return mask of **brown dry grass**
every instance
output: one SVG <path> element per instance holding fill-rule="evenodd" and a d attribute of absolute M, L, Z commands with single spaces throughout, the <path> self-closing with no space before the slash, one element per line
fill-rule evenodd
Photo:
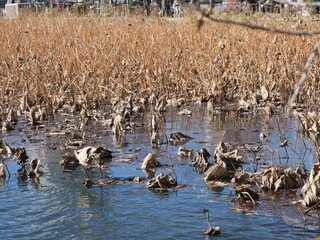
<path fill-rule="evenodd" d="M 79 101 L 90 107 L 109 101 L 113 97 L 124 97 L 132 93 L 142 96 L 153 93 L 166 94 L 170 96 L 204 97 L 214 94 L 220 100 L 235 100 L 260 94 L 260 89 L 263 85 L 268 89 L 272 100 L 279 98 L 284 104 L 293 92 L 295 83 L 299 80 L 304 64 L 318 37 L 305 37 L 278 35 L 272 33 L 249 30 L 242 27 L 207 22 L 199 32 L 196 28 L 196 21 L 189 18 L 178 21 L 167 21 L 163 19 L 154 19 L 132 18 L 125 20 L 113 19 L 56 17 L 25 17 L 17 19 L 0 19 L 0 44 L 1 48 L 0 61 L 0 98 L 3 108 L 19 106 L 17 100 L 26 95 L 29 105 L 42 104 L 60 107 L 67 102 L 73 104 Z M 301 93 L 299 101 L 309 101 L 313 104 L 319 103 L 319 56 L 310 69 L 309 78 Z M 285 20 L 277 21 L 265 18 L 255 21 L 284 29 L 294 29 L 294 23 Z M 304 30 L 316 29 L 318 22 L 307 21 L 297 26 Z"/>

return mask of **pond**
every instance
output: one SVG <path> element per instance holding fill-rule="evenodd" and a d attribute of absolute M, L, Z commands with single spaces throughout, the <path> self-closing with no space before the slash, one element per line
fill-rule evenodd
<path fill-rule="evenodd" d="M 31 128 L 22 123 L 15 124 L 15 130 L 8 134 L 2 133 L 1 137 L 12 147 L 25 147 L 30 160 L 34 158 L 40 158 L 44 174 L 37 179 L 23 178 L 18 173 L 20 166 L 14 161 L 8 161 L 7 165 L 11 175 L 5 179 L 0 187 L 0 230 L 2 239 L 208 239 L 215 238 L 204 235 L 202 231 L 208 228 L 203 209 L 209 209 L 211 226 L 221 226 L 220 239 L 248 239 L 254 237 L 260 239 L 307 239 L 319 236 L 319 217 L 308 216 L 306 227 L 304 227 L 304 218 L 299 207 L 288 204 L 300 196 L 294 191 L 282 190 L 275 194 L 261 190 L 259 203 L 248 207 L 242 207 L 231 200 L 237 197 L 231 186 L 208 187 L 202 179 L 206 174 L 198 174 L 193 167 L 189 166 L 191 160 L 178 158 L 178 146 L 166 144 L 157 149 L 151 148 L 149 128 L 150 114 L 145 114 L 134 119 L 136 126 L 134 130 L 123 135 L 122 139 L 116 139 L 108 128 L 95 124 L 89 124 L 85 139 L 87 145 L 99 145 L 109 147 L 113 152 L 113 161 L 108 164 L 109 169 L 104 172 L 105 176 L 113 177 L 146 176 L 140 168 L 143 158 L 149 153 L 153 153 L 164 166 L 157 169 L 156 175 L 170 166 L 169 155 L 179 183 L 189 185 L 179 190 L 153 191 L 146 188 L 144 183 L 128 183 L 115 186 L 95 186 L 89 189 L 82 185 L 85 174 L 83 168 L 79 167 L 74 170 L 64 170 L 59 163 L 64 153 L 73 151 L 62 146 L 70 139 L 69 135 L 50 135 L 50 127 L 60 125 L 62 129 L 72 120 L 63 120 L 68 117 L 61 116 L 44 127 Z M 296 167 L 303 162 L 308 170 L 316 160 L 312 143 L 301 135 L 299 119 L 295 118 L 283 119 L 280 112 L 270 116 L 261 111 L 238 114 L 234 111 L 222 111 L 214 116 L 208 116 L 205 106 L 190 106 L 193 112 L 191 116 L 178 116 L 176 110 L 169 108 L 164 119 L 165 131 L 167 135 L 173 132 L 182 132 L 194 138 L 182 146 L 195 151 L 205 147 L 211 155 L 221 140 L 234 145 L 247 144 L 252 147 L 261 144 L 266 145 L 272 150 L 277 149 L 281 158 L 274 156 L 268 148 L 263 148 L 259 154 L 261 158 L 259 165 L 277 165 L 280 161 L 282 165 Z M 250 172 L 255 171 L 257 166 L 247 159 L 253 155 L 242 153 L 245 164 L 242 168 Z M 290 148 L 280 148 L 282 134 L 288 140 Z M 98 169 L 89 172 L 91 178 L 100 177 Z M 260 132 L 267 133 L 269 139 L 260 139 Z"/>

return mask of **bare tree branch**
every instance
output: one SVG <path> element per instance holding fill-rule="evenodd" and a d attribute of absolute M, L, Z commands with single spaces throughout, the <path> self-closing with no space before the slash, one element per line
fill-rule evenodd
<path fill-rule="evenodd" d="M 308 2 L 304 3 L 292 2 L 287 2 L 280 0 L 272 0 L 270 1 L 275 2 L 277 3 L 289 5 L 293 6 L 302 7 L 309 7 L 320 6 L 320 2 Z"/>
<path fill-rule="evenodd" d="M 201 10 L 202 16 L 214 22 L 231 24 L 245 27 L 256 30 L 260 30 L 265 31 L 277 33 L 289 35 L 301 35 L 299 36 L 306 35 L 319 35 L 320 33 L 320 31 L 291 31 L 283 30 L 275 28 L 270 28 L 262 26 L 250 24 L 242 22 L 233 21 L 233 20 L 224 19 L 220 19 L 210 16 L 210 13 L 207 13 Z M 201 20 L 202 19 L 198 20 L 201 21 Z"/>
<path fill-rule="evenodd" d="M 290 113 L 292 108 L 292 106 L 296 99 L 303 85 L 307 78 L 308 70 L 313 60 L 317 54 L 318 50 L 318 49 L 320 46 L 320 40 L 314 47 L 306 62 L 305 67 L 304 65 L 303 73 L 299 82 L 296 84 L 295 89 L 295 90 L 287 105 L 290 107 L 287 110 L 287 117 Z"/>

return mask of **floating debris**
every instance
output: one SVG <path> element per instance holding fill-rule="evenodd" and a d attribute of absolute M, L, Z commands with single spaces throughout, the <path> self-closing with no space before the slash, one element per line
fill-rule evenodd
<path fill-rule="evenodd" d="M 221 228 L 217 226 L 215 227 L 209 227 L 207 230 L 203 231 L 205 235 L 216 236 L 220 234 L 221 234 Z"/>
<path fill-rule="evenodd" d="M 144 159 L 142 164 L 141 167 L 144 170 L 148 170 L 153 169 L 157 167 L 161 166 L 161 163 L 154 158 L 156 157 L 152 154 L 150 152 Z"/>
<path fill-rule="evenodd" d="M 136 156 L 132 154 L 122 154 L 124 155 L 118 156 L 114 159 L 114 161 L 124 163 L 129 163 L 137 159 L 137 156 Z"/>
<path fill-rule="evenodd" d="M 151 189 L 168 189 L 176 187 L 178 185 L 177 183 L 177 179 L 172 174 L 172 172 L 169 173 L 165 175 L 162 173 L 161 173 L 156 177 L 152 179 L 147 182 L 147 188 Z"/>
<path fill-rule="evenodd" d="M 66 142 L 65 145 L 66 148 L 75 148 L 80 147 L 85 144 L 85 142 L 80 140 L 70 141 L 70 140 Z"/>
<path fill-rule="evenodd" d="M 79 160 L 81 165 L 85 165 L 84 166 L 88 165 L 92 165 L 93 160 L 94 161 L 98 161 L 100 162 L 101 160 L 106 161 L 111 161 L 112 155 L 112 151 L 107 148 L 99 147 L 93 147 L 89 146 L 79 150 L 75 150 L 74 152 L 76 156 Z"/>
<path fill-rule="evenodd" d="M 142 177 L 138 176 L 134 176 L 136 177 L 130 177 L 124 178 L 114 177 L 106 179 L 102 179 L 100 178 L 92 180 L 87 178 L 83 180 L 83 186 L 88 187 L 92 187 L 98 185 L 105 185 L 110 186 L 121 185 L 127 183 L 142 183 L 146 181 L 146 179 Z"/>
<path fill-rule="evenodd" d="M 187 135 L 180 132 L 174 132 L 176 133 L 171 133 L 169 137 L 169 142 L 174 145 L 182 144 L 187 142 L 192 139 L 193 139 L 193 138 Z"/>
<path fill-rule="evenodd" d="M 202 149 L 196 152 L 195 153 L 192 161 L 190 165 L 195 167 L 197 172 L 200 173 L 204 173 L 208 168 L 208 167 L 212 165 L 212 163 L 209 159 L 210 155 L 211 156 L 209 152 L 208 152 L 206 148 L 202 148 Z"/>
<path fill-rule="evenodd" d="M 72 169 L 79 166 L 80 164 L 79 160 L 76 157 L 69 154 L 65 154 L 62 156 L 62 160 L 60 161 L 60 165 L 66 168 L 68 168 Z"/>
<path fill-rule="evenodd" d="M 191 111 L 187 109 L 184 109 L 180 111 L 179 110 L 178 115 L 186 115 L 191 116 L 192 115 L 192 111 Z"/>
<path fill-rule="evenodd" d="M 306 182 L 302 188 L 303 201 L 306 206 L 310 207 L 320 202 L 320 162 L 314 164 L 306 181 Z"/>
<path fill-rule="evenodd" d="M 184 147 L 179 147 L 178 156 L 181 157 L 191 158 L 193 155 L 193 149 L 188 149 Z"/>

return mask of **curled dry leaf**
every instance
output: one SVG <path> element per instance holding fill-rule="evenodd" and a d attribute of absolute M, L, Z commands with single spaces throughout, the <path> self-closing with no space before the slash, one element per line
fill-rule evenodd
<path fill-rule="evenodd" d="M 217 226 L 215 227 L 209 227 L 207 230 L 203 231 L 205 235 L 215 236 L 220 234 L 221 232 L 221 228 Z"/>
<path fill-rule="evenodd" d="M 152 154 L 150 152 L 144 159 L 142 164 L 141 167 L 144 170 L 148 170 L 153 169 L 157 167 L 161 166 L 161 163 L 154 158 L 156 157 Z"/>
<path fill-rule="evenodd" d="M 40 160 L 36 158 L 34 159 L 30 162 L 30 169 L 29 176 L 32 177 L 38 177 L 43 174 L 40 170 Z"/>
<path fill-rule="evenodd" d="M 233 178 L 232 177 L 231 183 L 235 185 L 243 184 L 244 183 L 248 183 L 248 180 L 250 176 L 246 171 L 241 171 L 243 172 L 237 172 Z"/>
<path fill-rule="evenodd" d="M 227 151 L 227 147 L 225 143 L 221 141 L 218 145 L 214 151 L 214 157 L 216 160 L 216 155 L 219 154 L 228 152 Z"/>
<path fill-rule="evenodd" d="M 202 149 L 196 152 L 195 153 L 192 161 L 190 165 L 195 167 L 197 172 L 200 173 L 201 173 L 205 172 L 208 168 L 208 167 L 212 165 L 211 161 L 209 159 L 210 155 L 206 148 L 202 148 Z"/>
<path fill-rule="evenodd" d="M 2 156 L 3 157 L 7 158 L 11 157 L 15 150 L 12 148 L 7 144 L 6 144 L 4 140 L 0 140 L 0 153 Z"/>
<path fill-rule="evenodd" d="M 165 175 L 162 173 L 161 172 L 158 176 L 152 179 L 147 182 L 147 188 L 152 188 L 152 189 L 156 188 L 167 189 L 172 188 L 177 186 L 177 179 L 170 173 Z"/>
<path fill-rule="evenodd" d="M 194 138 L 187 135 L 180 132 L 174 132 L 176 133 L 171 133 L 169 137 L 169 141 L 170 143 L 175 145 L 180 144 L 181 144 L 185 143 L 189 141 Z"/>
<path fill-rule="evenodd" d="M 207 183 L 211 181 L 220 180 L 227 180 L 233 177 L 234 173 L 229 171 L 223 167 L 218 165 L 215 165 L 208 169 L 205 173 L 207 175 L 204 179 L 205 182 Z"/>
<path fill-rule="evenodd" d="M 85 166 L 88 165 L 92 165 L 92 162 L 95 161 L 101 161 L 99 160 L 107 161 L 111 161 L 112 156 L 112 152 L 110 149 L 101 147 L 93 147 L 89 146 L 79 150 L 75 150 L 74 152 L 76 156 L 79 160 L 80 164 Z"/>
<path fill-rule="evenodd" d="M 265 171 L 264 172 L 262 178 L 262 184 L 263 188 L 269 189 L 275 191 L 279 189 L 288 188 L 297 188 L 300 182 L 301 178 L 301 173 L 300 169 L 294 170 L 290 168 L 285 169 L 281 168 L 277 168 L 271 167 L 271 168 Z"/>
<path fill-rule="evenodd" d="M 229 170 L 234 171 L 235 171 L 243 164 L 242 157 L 243 156 L 238 155 L 238 151 L 236 150 L 233 151 L 224 153 L 222 153 L 216 154 L 216 160 L 217 164 L 222 166 Z"/>

